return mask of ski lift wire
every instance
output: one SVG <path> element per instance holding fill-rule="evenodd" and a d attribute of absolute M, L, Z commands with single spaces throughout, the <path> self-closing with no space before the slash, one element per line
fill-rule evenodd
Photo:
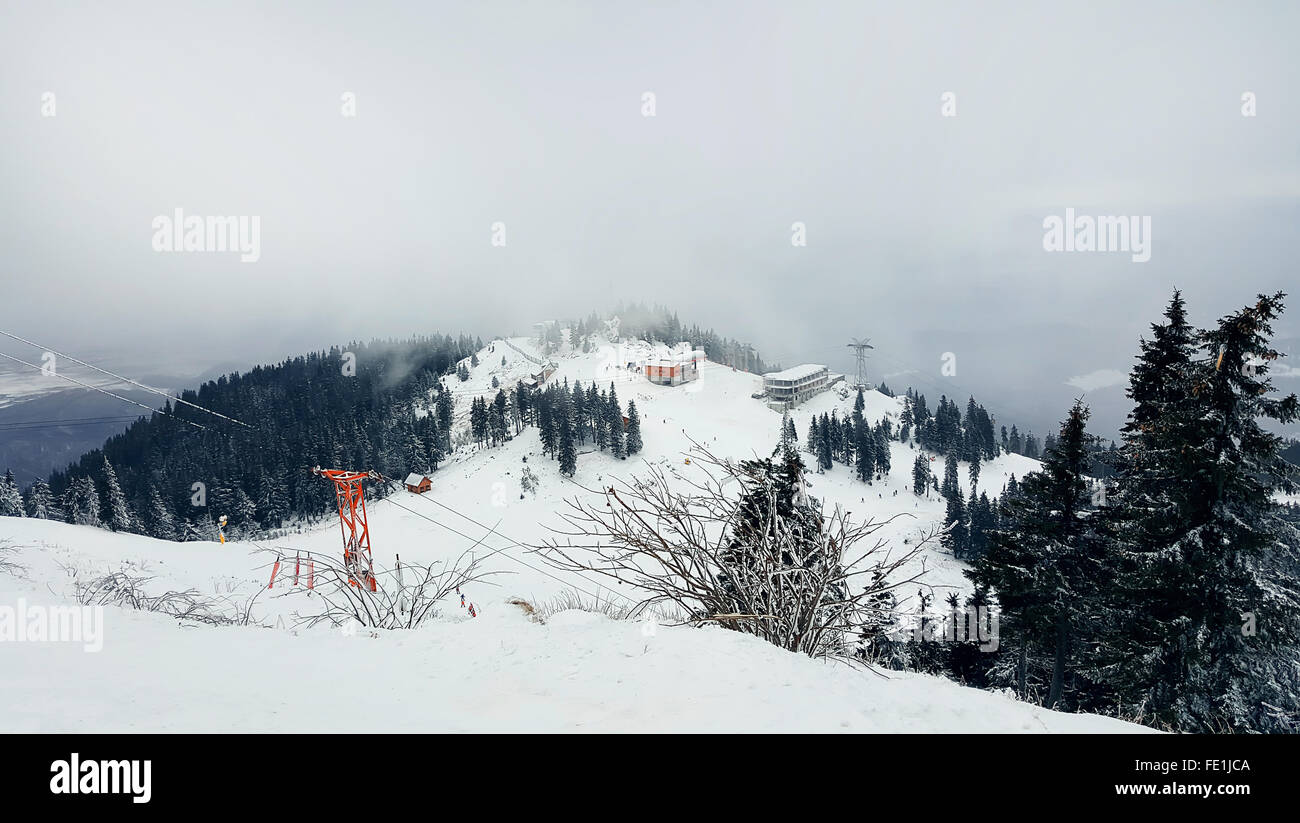
<path fill-rule="evenodd" d="M 72 356 L 57 351 L 0 329 L 0 334 L 11 339 L 21 342 L 92 369 L 142 389 L 197 409 L 248 428 L 252 428 L 248 424 L 223 414 L 216 412 L 152 387 L 86 362 Z"/>
<path fill-rule="evenodd" d="M 50 373 L 55 376 L 67 381 L 139 407 L 147 411 L 170 417 L 205 431 L 206 427 L 183 418 L 177 417 L 161 410 L 152 408 L 146 405 L 90 384 L 75 379 L 56 371 Z M 35 369 L 39 371 L 43 371 L 42 367 L 5 353 L 0 352 L 0 356 Z"/>

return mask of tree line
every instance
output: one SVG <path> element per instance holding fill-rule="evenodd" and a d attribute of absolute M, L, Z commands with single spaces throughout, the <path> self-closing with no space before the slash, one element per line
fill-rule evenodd
<path fill-rule="evenodd" d="M 311 466 L 373 468 L 390 475 L 402 475 L 415 466 L 435 468 L 451 450 L 452 397 L 439 380 L 482 343 L 475 338 L 434 335 L 407 340 L 355 343 L 224 376 L 180 396 L 184 400 L 231 417 L 247 425 L 226 421 L 184 404 L 167 402 L 160 412 L 137 421 L 125 431 L 27 490 L 22 514 L 182 540 L 215 539 L 217 516 L 226 515 L 233 533 L 256 533 L 327 513 L 335 505 L 333 488 L 308 472 Z"/>
<path fill-rule="evenodd" d="M 1170 730 L 1300 732 L 1300 682 L 1294 662 L 1300 654 L 1300 516 L 1275 498 L 1296 491 L 1296 468 L 1283 457 L 1288 443 L 1265 427 L 1294 423 L 1300 411 L 1296 395 L 1275 396 L 1268 370 L 1281 355 L 1272 345 L 1272 323 L 1283 311 L 1285 294 L 1266 295 L 1202 330 L 1189 324 L 1182 295 L 1176 292 L 1141 347 L 1126 390 L 1133 404 L 1117 448 L 1102 450 L 1087 429 L 1088 408 L 1077 400 L 1045 450 L 1042 468 L 1009 485 L 967 573 L 975 588 L 965 607 L 996 606 L 1000 624 L 996 652 L 977 651 L 974 642 L 928 643 L 891 636 L 888 616 L 864 635 L 871 655 L 889 666 L 947 673 L 972 685 L 1012 689 L 1022 698 L 1056 709 L 1104 713 Z M 954 614 L 962 604 L 952 595 L 947 604 Z"/>

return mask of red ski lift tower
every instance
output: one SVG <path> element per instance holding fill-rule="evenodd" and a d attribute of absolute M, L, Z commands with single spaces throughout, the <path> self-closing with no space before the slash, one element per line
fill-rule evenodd
<path fill-rule="evenodd" d="M 332 469 L 322 469 L 317 465 L 311 471 L 332 480 L 335 485 L 344 549 L 345 568 L 349 571 L 349 585 L 366 587 L 372 592 L 377 590 L 377 583 L 373 570 L 373 564 L 362 480 L 371 479 L 383 479 L 374 471 L 360 472 Z"/>

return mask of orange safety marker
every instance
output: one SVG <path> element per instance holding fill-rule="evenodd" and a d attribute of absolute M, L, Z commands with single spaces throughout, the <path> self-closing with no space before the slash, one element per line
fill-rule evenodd
<path fill-rule="evenodd" d="M 268 585 L 268 589 L 273 588 L 274 581 L 279 570 L 280 566 L 280 561 L 277 559 L 274 564 L 269 584 Z"/>

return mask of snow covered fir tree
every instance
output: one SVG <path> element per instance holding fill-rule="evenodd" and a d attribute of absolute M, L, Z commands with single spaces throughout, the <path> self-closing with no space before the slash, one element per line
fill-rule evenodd
<path fill-rule="evenodd" d="M 1283 439 L 1262 427 L 1264 420 L 1285 424 L 1297 419 L 1297 396 L 1275 397 L 1267 371 L 1280 354 L 1270 346 L 1271 323 L 1282 310 L 1284 294 L 1266 295 L 1205 331 L 1189 327 L 1181 295 L 1175 292 L 1162 322 L 1154 325 L 1130 376 L 1129 397 L 1134 401 L 1112 480 L 1091 481 L 1085 406 L 1077 402 L 1045 458 L 1043 471 L 1024 477 L 1005 503 L 1002 523 L 970 573 L 973 582 L 994 592 L 1001 607 L 1004 643 L 992 679 L 1046 705 L 1108 713 L 1182 731 L 1300 731 L 1300 687 L 1294 663 L 1300 653 L 1300 535 L 1274 496 L 1295 491 L 1296 467 L 1282 459 Z"/>

